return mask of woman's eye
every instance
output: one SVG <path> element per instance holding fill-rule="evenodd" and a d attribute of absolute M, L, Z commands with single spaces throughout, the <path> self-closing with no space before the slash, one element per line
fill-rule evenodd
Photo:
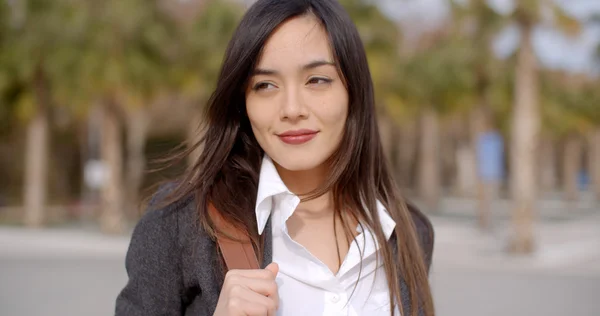
<path fill-rule="evenodd" d="M 323 84 L 327 84 L 332 82 L 332 80 L 331 79 L 315 77 L 310 79 L 309 78 L 308 84 L 316 84 L 318 85 Z"/>
<path fill-rule="evenodd" d="M 267 82 L 259 82 L 261 83 L 257 83 L 253 88 L 253 90 L 257 91 L 262 90 L 272 89 L 276 87 L 272 84 Z"/>

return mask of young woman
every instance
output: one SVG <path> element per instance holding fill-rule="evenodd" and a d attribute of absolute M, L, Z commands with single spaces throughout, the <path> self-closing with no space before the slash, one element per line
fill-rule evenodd
<path fill-rule="evenodd" d="M 384 158 L 377 125 L 372 82 L 364 49 L 356 28 L 340 4 L 333 0 L 258 0 L 246 13 L 228 47 L 216 89 L 209 102 L 203 152 L 193 169 L 174 184 L 160 190 L 134 231 L 126 261 L 129 281 L 116 300 L 117 316 L 186 315 L 224 316 L 305 315 L 434 315 L 428 273 L 433 246 L 433 232 L 429 221 L 416 209 L 407 205 L 398 192 Z M 248 233 L 262 269 L 226 270 L 215 241 L 220 229 L 208 214 L 213 206 L 225 221 Z"/>

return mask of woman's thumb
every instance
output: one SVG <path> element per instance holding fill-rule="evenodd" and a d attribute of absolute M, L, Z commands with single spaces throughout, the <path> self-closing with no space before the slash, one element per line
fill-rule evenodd
<path fill-rule="evenodd" d="M 274 277 L 276 277 L 279 271 L 279 267 L 277 263 L 273 262 L 269 264 L 265 269 L 271 271 L 273 273 Z"/>

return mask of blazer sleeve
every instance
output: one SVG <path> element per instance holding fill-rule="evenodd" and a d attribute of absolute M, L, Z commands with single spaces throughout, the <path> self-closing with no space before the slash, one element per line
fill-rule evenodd
<path fill-rule="evenodd" d="M 182 315 L 184 310 L 182 302 L 183 280 L 181 266 L 181 247 L 178 236 L 178 213 L 176 209 L 168 208 L 148 211 L 137 224 L 134 230 L 126 257 L 125 265 L 128 276 L 128 282 L 119 294 L 116 300 L 116 316 L 125 316 Z"/>
<path fill-rule="evenodd" d="M 431 266 L 433 254 L 434 246 L 434 230 L 432 225 L 429 219 L 421 211 L 417 209 L 414 205 L 408 204 L 408 208 L 413 220 L 423 253 L 425 263 L 428 273 Z"/>

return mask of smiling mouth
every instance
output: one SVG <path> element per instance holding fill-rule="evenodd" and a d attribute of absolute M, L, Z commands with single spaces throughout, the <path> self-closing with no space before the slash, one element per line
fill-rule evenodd
<path fill-rule="evenodd" d="M 284 143 L 292 145 L 298 145 L 306 143 L 313 139 L 318 135 L 318 131 L 310 130 L 306 130 L 287 131 L 283 133 L 277 135 Z"/>

